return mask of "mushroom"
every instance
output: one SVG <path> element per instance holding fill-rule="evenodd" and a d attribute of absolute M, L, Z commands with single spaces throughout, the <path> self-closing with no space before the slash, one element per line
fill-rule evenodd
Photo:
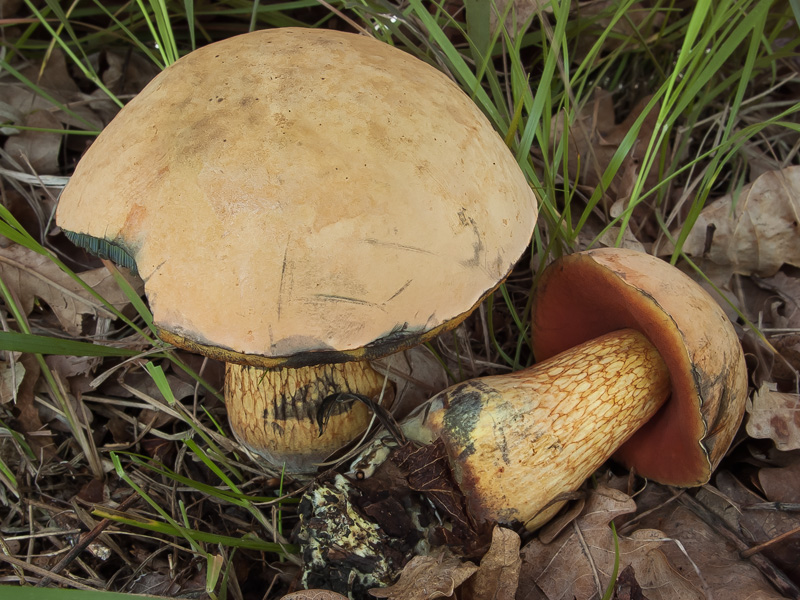
<path fill-rule="evenodd" d="M 430 339 L 460 323 L 505 277 L 528 246 L 536 217 L 536 198 L 510 151 L 475 104 L 441 72 L 404 52 L 368 37 L 334 31 L 287 28 L 247 33 L 197 49 L 167 68 L 121 111 L 85 153 L 60 198 L 56 221 L 74 243 L 136 270 L 143 280 L 159 338 L 176 346 L 227 361 L 225 395 L 231 428 L 242 443 L 274 465 L 304 472 L 365 429 L 371 413 L 361 404 L 332 403 L 322 435 L 316 418 L 324 400 L 357 395 L 373 398 L 380 395 L 384 380 L 368 362 Z"/>
<path fill-rule="evenodd" d="M 555 501 L 561 493 L 573 491 L 610 456 L 641 475 L 664 484 L 687 487 L 705 484 L 727 450 L 742 419 L 747 392 L 746 366 L 738 338 L 728 318 L 710 295 L 680 270 L 650 255 L 623 249 L 596 249 L 565 256 L 546 268 L 534 296 L 532 330 L 534 355 L 542 362 L 515 373 L 474 379 L 454 386 L 433 397 L 406 420 L 402 429 L 409 438 L 427 444 L 439 437 L 444 443 L 455 479 L 465 496 L 470 513 L 479 521 L 522 522 L 531 530 L 543 525 L 564 503 Z"/>

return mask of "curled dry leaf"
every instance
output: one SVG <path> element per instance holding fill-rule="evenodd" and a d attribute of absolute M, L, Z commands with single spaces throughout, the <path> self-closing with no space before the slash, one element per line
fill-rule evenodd
<path fill-rule="evenodd" d="M 101 73 L 104 85 L 120 98 L 136 96 L 154 76 L 160 72 L 157 66 L 143 56 L 135 53 L 119 53 L 107 48 L 87 57 L 97 73 Z M 88 105 L 103 122 L 108 123 L 115 117 L 119 110 L 118 106 L 109 100 L 108 96 L 102 89 L 97 89 L 87 96 Z"/>
<path fill-rule="evenodd" d="M 765 173 L 734 195 L 730 194 L 714 201 L 702 210 L 683 247 L 684 252 L 695 257 L 704 257 L 717 265 L 728 266 L 734 273 L 767 277 L 773 275 L 785 264 L 800 266 L 800 167 L 796 166 Z M 662 253 L 671 253 L 673 248 L 668 244 Z"/>
<path fill-rule="evenodd" d="M 17 361 L 12 362 L 2 361 L 0 364 L 0 404 L 5 404 L 14 400 L 21 385 L 25 374 L 25 367 L 21 362 Z"/>
<path fill-rule="evenodd" d="M 746 405 L 746 410 L 749 416 L 746 427 L 747 434 L 755 438 L 769 438 L 774 441 L 778 449 L 784 451 L 800 449 L 800 395 L 774 391 L 769 383 L 763 383 Z"/>
<path fill-rule="evenodd" d="M 404 568 L 399 579 L 394 585 L 381 589 L 370 589 L 368 593 L 377 598 L 388 598 L 392 600 L 427 600 L 442 597 L 449 597 L 453 595 L 454 590 L 479 569 L 472 562 L 463 562 L 458 558 L 450 556 L 415 556 Z"/>
<path fill-rule="evenodd" d="M 37 298 L 47 303 L 66 332 L 73 336 L 79 336 L 96 333 L 97 319 L 114 320 L 114 316 L 88 292 L 48 258 L 21 246 L 13 245 L 7 248 L 0 248 L 0 276 L 13 293 L 25 314 L 30 314 Z M 105 269 L 97 269 L 80 275 L 85 282 L 118 309 L 128 305 L 128 299 Z"/>
<path fill-rule="evenodd" d="M 291 593 L 282 597 L 281 600 L 348 600 L 347 597 L 341 594 L 327 590 L 317 589 L 312 589 L 308 590 L 303 590 Z"/>
<path fill-rule="evenodd" d="M 466 581 L 462 589 L 461 600 L 514 600 L 517 591 L 520 569 L 522 562 L 520 555 L 520 536 L 512 530 L 500 527 L 495 527 L 492 536 L 492 542 L 490 548 L 481 560 L 480 566 L 474 576 Z"/>

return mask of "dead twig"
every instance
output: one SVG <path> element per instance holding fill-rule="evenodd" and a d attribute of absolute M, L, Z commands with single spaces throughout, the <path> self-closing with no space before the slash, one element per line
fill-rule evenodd
<path fill-rule="evenodd" d="M 745 559 L 759 553 L 773 544 L 777 543 L 793 535 L 800 533 L 800 525 L 798 527 L 779 535 L 767 541 L 757 545 L 747 550 L 740 552 L 740 556 Z"/>

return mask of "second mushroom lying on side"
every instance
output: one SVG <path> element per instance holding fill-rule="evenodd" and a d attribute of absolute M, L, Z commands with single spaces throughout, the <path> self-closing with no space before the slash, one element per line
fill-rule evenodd
<path fill-rule="evenodd" d="M 547 267 L 534 296 L 532 333 L 537 365 L 514 373 L 475 379 L 454 386 L 435 396 L 401 425 L 408 439 L 426 444 L 440 438 L 446 448 L 453 475 L 466 500 L 468 512 L 479 521 L 525 524 L 528 529 L 538 528 L 557 512 L 562 504 L 551 502 L 562 493 L 573 491 L 611 456 L 640 475 L 661 483 L 685 487 L 705 484 L 728 448 L 742 419 L 747 392 L 746 368 L 741 347 L 731 323 L 712 297 L 681 271 L 650 255 L 621 249 L 598 249 L 566 256 Z"/>

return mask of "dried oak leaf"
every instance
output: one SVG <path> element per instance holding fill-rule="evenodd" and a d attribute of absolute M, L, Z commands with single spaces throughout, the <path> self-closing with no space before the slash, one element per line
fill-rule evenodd
<path fill-rule="evenodd" d="M 733 273 L 766 277 L 773 275 L 785 264 L 800 266 L 800 167 L 794 166 L 778 171 L 766 172 L 736 194 L 730 194 L 716 200 L 703 209 L 684 244 L 683 249 L 688 255 L 706 258 L 715 264 L 729 267 Z M 663 253 L 672 253 L 672 246 L 667 246 Z"/>
<path fill-rule="evenodd" d="M 769 383 L 764 383 L 760 387 L 746 403 L 746 410 L 749 416 L 746 427 L 747 433 L 754 438 L 769 438 L 773 440 L 777 448 L 782 451 L 800 449 L 800 395 L 774 391 Z"/>
<path fill-rule="evenodd" d="M 88 292 L 48 258 L 19 245 L 13 245 L 7 248 L 0 247 L 0 276 L 15 296 L 25 314 L 30 314 L 37 298 L 47 303 L 66 332 L 73 336 L 95 334 L 98 319 L 112 320 L 117 318 Z M 118 309 L 128 305 L 127 298 L 105 268 L 84 272 L 79 277 Z"/>
<path fill-rule="evenodd" d="M 497 526 L 493 529 L 491 546 L 480 562 L 480 566 L 474 576 L 465 582 L 460 595 L 462 600 L 514 600 L 518 586 L 519 576 L 522 561 L 520 555 L 520 536 L 512 530 Z"/>
<path fill-rule="evenodd" d="M 546 545 L 537 540 L 532 541 L 522 549 L 522 567 L 516 600 L 588 600 L 600 597 L 608 586 L 614 566 L 615 552 L 614 536 L 609 524 L 615 517 L 635 511 L 636 505 L 629 496 L 617 490 L 601 485 L 590 494 L 582 515 L 551 543 Z M 645 594 L 652 600 L 700 600 L 704 597 L 699 589 L 689 584 L 676 573 L 660 549 L 665 537 L 662 532 L 654 529 L 637 530 L 628 537 L 619 537 L 619 554 L 620 568 L 632 565 L 638 575 L 638 580 Z"/>
<path fill-rule="evenodd" d="M 380 589 L 370 589 L 368 593 L 377 598 L 388 598 L 392 600 L 427 600 L 442 597 L 451 597 L 455 589 L 477 571 L 478 567 L 470 562 L 463 562 L 458 558 L 451 556 L 415 556 L 404 568 L 399 579 L 394 585 Z"/>

